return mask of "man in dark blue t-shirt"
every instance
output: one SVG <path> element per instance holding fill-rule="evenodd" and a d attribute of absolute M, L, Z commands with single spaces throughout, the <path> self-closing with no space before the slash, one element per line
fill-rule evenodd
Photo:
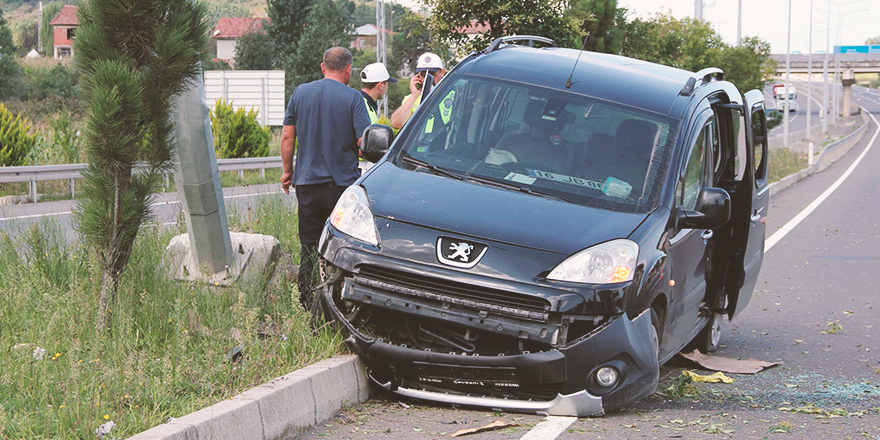
<path fill-rule="evenodd" d="M 359 177 L 358 158 L 362 133 L 371 123 L 364 101 L 359 92 L 347 86 L 350 80 L 352 67 L 352 55 L 346 48 L 334 47 L 324 53 L 321 69 L 326 78 L 298 86 L 291 96 L 283 123 L 281 150 L 283 169 L 281 182 L 286 194 L 292 185 L 295 189 L 298 205 L 299 235 L 301 247 L 301 259 L 298 280 L 301 302 L 307 310 L 313 297 L 318 242 L 323 226 L 343 191 Z M 293 165 L 294 151 L 296 155 L 295 171 Z"/>

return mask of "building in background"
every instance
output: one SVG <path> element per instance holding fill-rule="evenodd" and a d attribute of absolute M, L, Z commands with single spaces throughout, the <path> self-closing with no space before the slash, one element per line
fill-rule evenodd
<path fill-rule="evenodd" d="M 377 46 L 377 42 L 378 28 L 373 24 L 366 24 L 356 28 L 351 42 L 350 47 L 354 48 L 363 49 L 367 48 L 376 50 Z M 388 36 L 395 34 L 387 29 L 385 31 Z"/>
<path fill-rule="evenodd" d="M 54 50 L 53 57 L 57 59 L 60 58 L 73 56 L 74 52 L 73 45 L 73 41 L 75 37 L 75 31 L 79 25 L 77 14 L 77 6 L 67 5 L 56 15 L 50 23 L 53 28 L 53 38 Z"/>
<path fill-rule="evenodd" d="M 268 18 L 221 17 L 211 36 L 217 42 L 217 59 L 227 62 L 232 67 L 236 53 L 235 50 L 238 39 L 250 32 L 259 32 L 266 33 L 265 27 L 269 22 Z"/>

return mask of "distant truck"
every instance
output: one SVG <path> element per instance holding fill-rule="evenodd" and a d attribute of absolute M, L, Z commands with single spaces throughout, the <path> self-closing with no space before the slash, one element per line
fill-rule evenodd
<path fill-rule="evenodd" d="M 798 112 L 799 110 L 797 100 L 797 91 L 793 86 L 789 86 L 787 96 L 785 92 L 786 89 L 784 84 L 777 84 L 773 86 L 773 93 L 777 109 L 781 112 L 787 111 L 790 112 Z"/>

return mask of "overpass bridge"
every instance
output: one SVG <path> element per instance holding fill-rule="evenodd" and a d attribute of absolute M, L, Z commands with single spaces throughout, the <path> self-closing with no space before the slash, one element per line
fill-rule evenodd
<path fill-rule="evenodd" d="M 880 53 L 837 53 L 835 54 L 828 54 L 828 69 L 830 73 L 834 71 L 836 59 L 839 58 L 841 71 L 851 70 L 852 73 L 880 73 Z M 790 60 L 790 69 L 791 73 L 808 73 L 808 55 L 804 54 L 792 54 Z M 823 69 L 823 65 L 826 55 L 824 54 L 812 54 L 812 71 L 814 74 L 821 73 Z M 785 72 L 786 62 L 786 54 L 772 54 L 771 57 L 776 63 L 776 72 L 781 74 Z"/>
<path fill-rule="evenodd" d="M 851 101 L 851 87 L 855 82 L 855 73 L 880 73 L 880 53 L 835 53 L 827 55 L 827 71 L 832 74 L 835 82 L 839 81 L 843 85 L 842 108 L 841 114 L 845 117 L 850 116 L 852 110 Z M 799 74 L 806 74 L 812 63 L 812 74 L 822 74 L 823 66 L 826 61 L 826 54 L 813 54 L 811 64 L 808 55 L 802 54 L 791 54 L 789 61 L 789 72 Z M 776 73 L 781 74 L 786 72 L 786 54 L 771 54 L 772 59 L 776 62 Z M 832 91 L 835 95 L 833 107 L 838 108 L 837 88 Z"/>

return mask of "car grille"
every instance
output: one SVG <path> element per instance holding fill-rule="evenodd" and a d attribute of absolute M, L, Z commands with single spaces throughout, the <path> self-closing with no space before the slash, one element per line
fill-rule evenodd
<path fill-rule="evenodd" d="M 482 287 L 391 269 L 375 266 L 362 266 L 359 273 L 360 277 L 405 288 L 477 303 L 483 303 L 503 308 L 524 310 L 534 312 L 542 312 L 549 311 L 550 305 L 548 301 L 543 298 L 501 290 Z"/>

